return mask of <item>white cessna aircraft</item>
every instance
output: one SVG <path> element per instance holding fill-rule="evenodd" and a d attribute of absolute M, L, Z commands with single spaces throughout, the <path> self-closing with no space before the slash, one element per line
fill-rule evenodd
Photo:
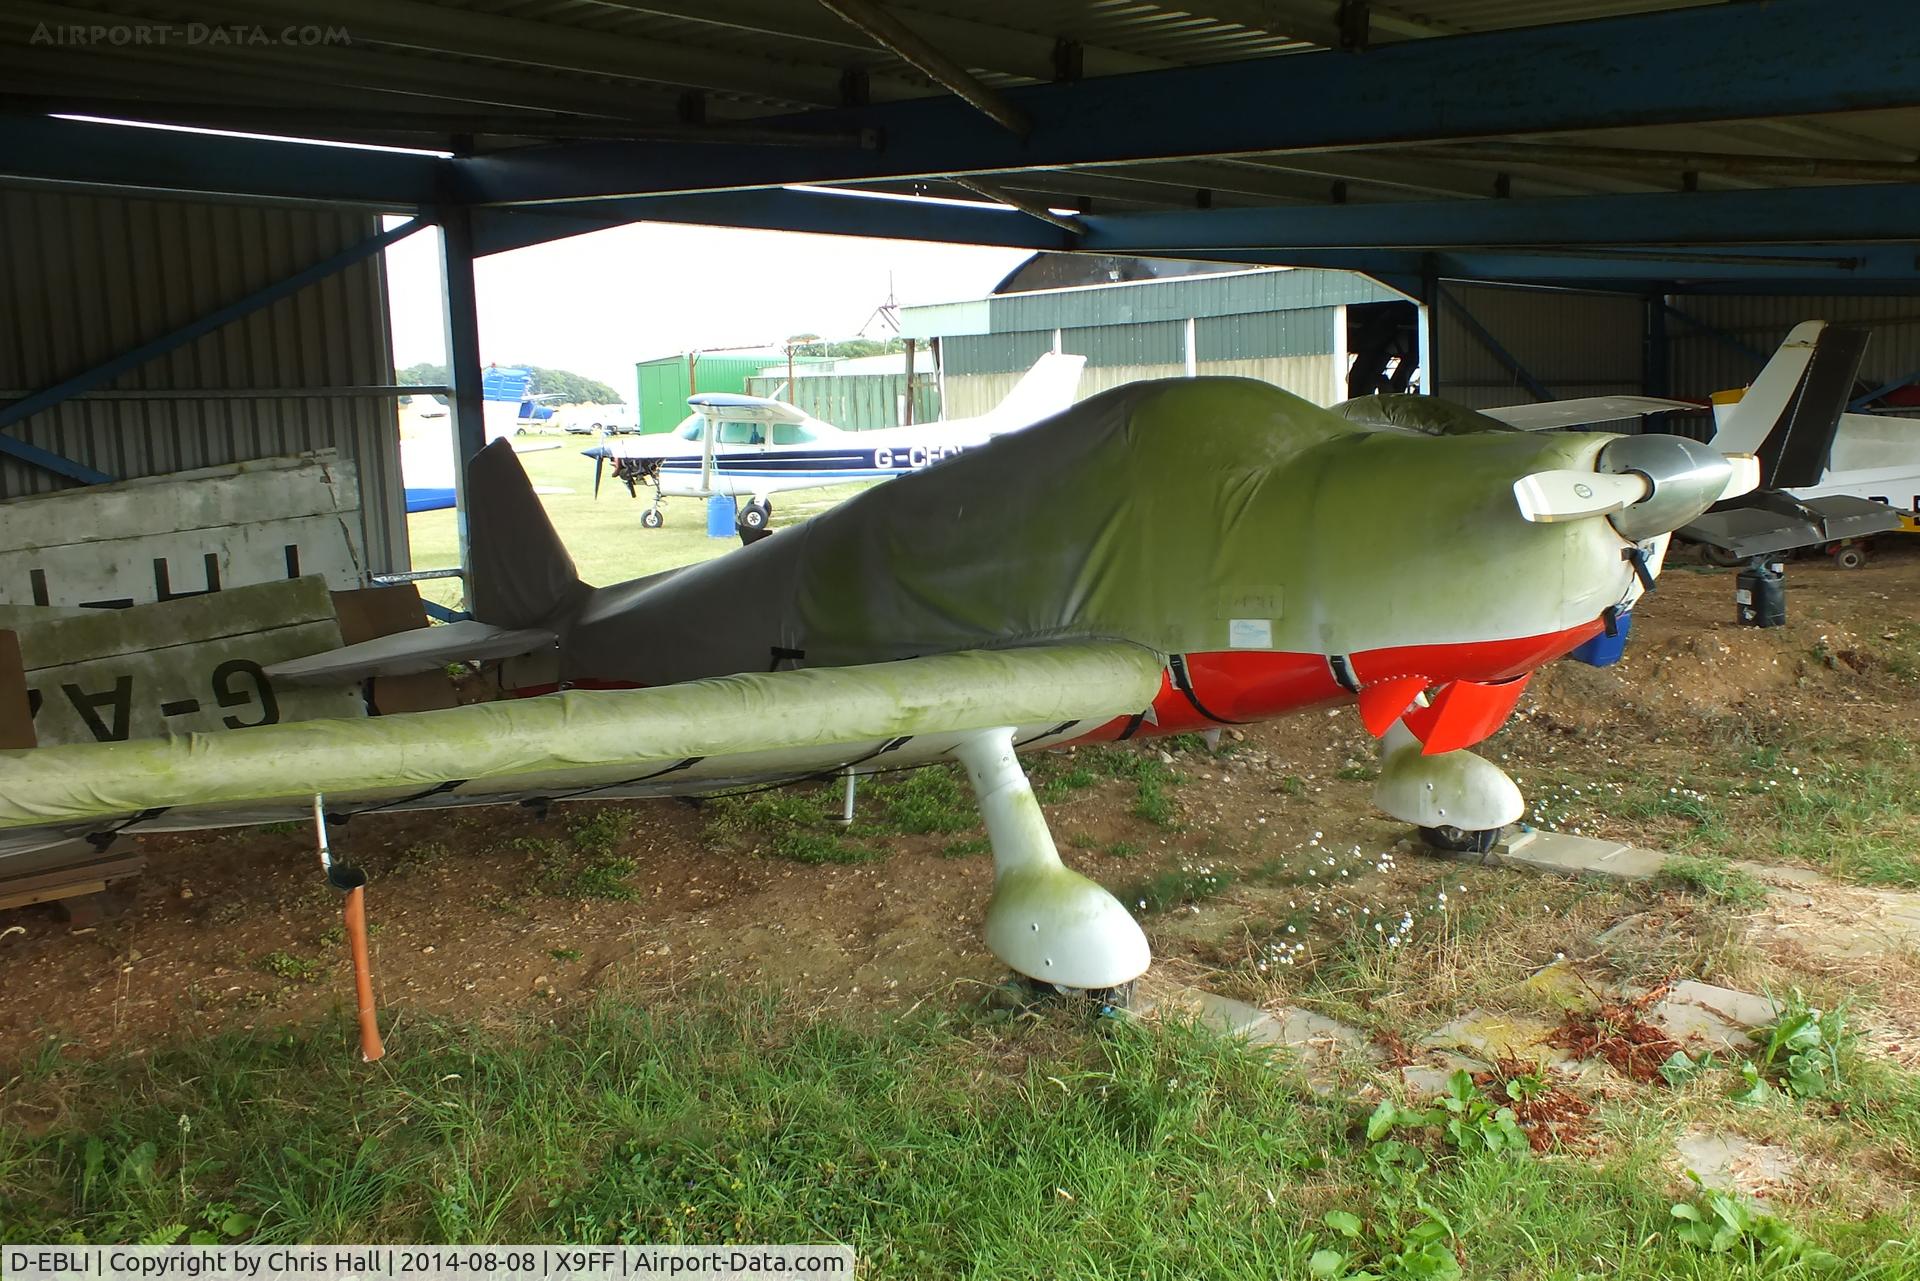
<path fill-rule="evenodd" d="M 614 474 L 636 497 L 642 483 L 653 486 L 654 502 L 641 518 L 643 527 L 658 528 L 665 522 L 660 503 L 664 496 L 750 495 L 738 518 L 744 531 L 764 530 L 771 515 L 771 495 L 783 491 L 899 476 L 1047 418 L 1074 405 L 1086 357 L 1049 352 L 1040 358 L 992 411 L 972 418 L 857 432 L 835 427 L 783 401 L 731 393 L 701 393 L 688 398 L 693 411 L 673 432 L 605 442 L 584 453 L 596 460 L 595 495 L 609 460 Z"/>

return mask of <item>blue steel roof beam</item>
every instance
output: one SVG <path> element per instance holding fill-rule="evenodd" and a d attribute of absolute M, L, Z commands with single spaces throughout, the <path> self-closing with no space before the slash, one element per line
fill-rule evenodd
<path fill-rule="evenodd" d="M 1780 244 L 1833 241 L 1906 241 L 1920 225 L 1920 184 L 1887 184 L 1871 187 L 1815 187 L 1723 192 L 1670 192 L 1598 196 L 1225 209 L 1087 216 L 1082 249 L 1108 253 L 1204 252 L 1217 249 L 1412 248 L 1510 248 L 1530 246 Z"/>
<path fill-rule="evenodd" d="M 884 130 L 888 145 L 873 153 L 778 154 L 750 148 L 575 144 L 477 157 L 462 163 L 479 201 L 516 203 L 878 178 L 972 174 L 1208 156 L 1334 150 L 1499 136 L 1912 106 L 1920 102 L 1920 8 L 1905 0 L 1862 0 L 1840 7 L 1818 0 L 1770 0 L 1762 21 L 1739 5 L 1708 5 L 1585 23 L 1406 41 L 1359 53 L 1312 53 L 1003 90 L 1004 97 L 1034 120 L 1033 132 L 1023 141 L 950 99 L 902 101 L 860 109 L 803 113 L 790 119 L 815 128 L 872 127 Z"/>
<path fill-rule="evenodd" d="M 1681 292 L 1896 293 L 1920 293 L 1920 243 L 1869 245 L 1807 245 L 1785 250 L 1724 247 L 1708 253 L 1659 247 L 1636 247 L 1612 252 L 1565 250 L 1514 252 L 1475 250 L 1424 254 L 1403 250 L 1322 250 L 1208 253 L 1200 256 L 1216 261 L 1352 270 L 1380 278 L 1418 276 L 1422 263 L 1430 261 L 1441 278 L 1498 283 L 1545 284 L 1600 290 Z"/>
<path fill-rule="evenodd" d="M 227 194 L 310 203 L 361 205 L 398 212 L 443 202 L 456 177 L 449 161 L 433 156 L 90 122 L 38 117 L 5 121 L 0 149 L 0 176 L 24 180 L 187 193 Z"/>
<path fill-rule="evenodd" d="M 1039 250 L 1068 250 L 1077 246 L 1078 236 L 1046 225 L 1011 208 L 981 204 L 971 207 L 915 199 L 776 190 L 591 202 L 573 206 L 545 205 L 532 209 L 478 209 L 474 215 L 475 254 L 487 255 L 644 220 L 1000 246 Z"/>

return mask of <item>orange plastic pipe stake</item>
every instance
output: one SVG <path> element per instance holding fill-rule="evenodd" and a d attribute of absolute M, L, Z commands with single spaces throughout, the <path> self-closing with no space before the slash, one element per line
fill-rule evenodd
<path fill-rule="evenodd" d="M 347 892 L 344 902 L 344 925 L 351 952 L 357 996 L 358 1017 L 363 1061 L 372 1062 L 380 1060 L 385 1053 L 378 1026 L 371 977 L 364 897 L 364 886 L 356 886 Z"/>

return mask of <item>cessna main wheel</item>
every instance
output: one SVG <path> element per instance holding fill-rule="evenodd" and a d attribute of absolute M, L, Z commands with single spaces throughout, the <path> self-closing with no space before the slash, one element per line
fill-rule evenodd
<path fill-rule="evenodd" d="M 650 508 L 641 514 L 640 522 L 644 528 L 655 529 L 662 527 L 664 520 L 663 514 L 658 508 Z"/>
<path fill-rule="evenodd" d="M 744 528 L 750 530 L 764 529 L 769 522 L 771 511 L 770 502 L 757 501 L 748 504 L 739 511 L 738 523 Z"/>

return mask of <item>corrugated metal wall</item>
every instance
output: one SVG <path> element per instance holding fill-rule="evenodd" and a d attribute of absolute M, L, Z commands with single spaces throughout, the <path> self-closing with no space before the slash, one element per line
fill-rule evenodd
<path fill-rule="evenodd" d="M 1185 369 L 1185 321 L 1159 321 L 1071 328 L 1062 331 L 1062 350 L 1067 353 L 1087 356 L 1088 371 L 1118 366 L 1173 365 Z"/>
<path fill-rule="evenodd" d="M 812 416 L 846 430 L 866 430 L 898 426 L 900 402 L 905 393 L 906 374 L 894 374 L 796 376 L 793 403 Z M 915 423 L 925 423 L 941 418 L 939 387 L 934 373 L 917 371 L 913 378 L 915 390 Z M 746 379 L 746 394 L 785 399 L 786 376 L 757 376 Z"/>
<path fill-rule="evenodd" d="M 1334 349 L 1334 324 L 1339 309 L 1329 306 L 1286 311 L 1200 317 L 1194 326 L 1197 357 L 1202 364 L 1219 361 L 1331 354 Z"/>
<path fill-rule="evenodd" d="M 1189 317 L 1219 316 L 1330 307 L 1348 303 L 1399 299 L 1399 295 L 1365 277 L 1345 272 L 1306 269 L 1260 271 L 1045 291 L 990 298 L 991 327 L 995 333 L 1184 320 Z"/>
<path fill-rule="evenodd" d="M 1710 326 L 1762 356 L 1769 355 L 1796 322 L 1813 319 L 1861 325 L 1872 330 L 1860 377 L 1874 389 L 1920 372 L 1920 296 L 1700 296 L 1677 299 L 1675 309 Z M 1672 394 L 1687 397 L 1706 397 L 1715 391 L 1746 386 L 1758 372 L 1762 362 L 1726 341 L 1676 318 L 1669 318 Z"/>
<path fill-rule="evenodd" d="M 1636 394 L 1642 391 L 1644 302 L 1633 296 L 1448 283 L 1433 337 L 1438 396 L 1476 408 L 1531 403 L 1536 398 L 1469 328 L 1458 313 L 1463 306 L 1556 400 L 1610 394 Z"/>
<path fill-rule="evenodd" d="M 125 198 L 0 187 L 0 308 L 7 333 L 0 340 L 0 393 L 10 399 L 71 376 L 378 233 L 374 214 Z M 122 479 L 330 447 L 357 464 L 363 490 L 364 545 L 373 570 L 405 569 L 408 561 L 395 400 L 391 396 L 117 399 L 74 399 L 9 429 L 15 436 Z M 111 390 L 199 391 L 376 386 L 394 382 L 382 269 L 377 256 L 132 371 L 111 383 Z M 0 498 L 43 492 L 71 483 L 15 460 L 0 458 Z"/>
<path fill-rule="evenodd" d="M 1023 372 L 1041 355 L 1052 350 L 1052 331 L 1025 332 L 951 336 L 941 339 L 942 360 L 947 377 Z"/>

